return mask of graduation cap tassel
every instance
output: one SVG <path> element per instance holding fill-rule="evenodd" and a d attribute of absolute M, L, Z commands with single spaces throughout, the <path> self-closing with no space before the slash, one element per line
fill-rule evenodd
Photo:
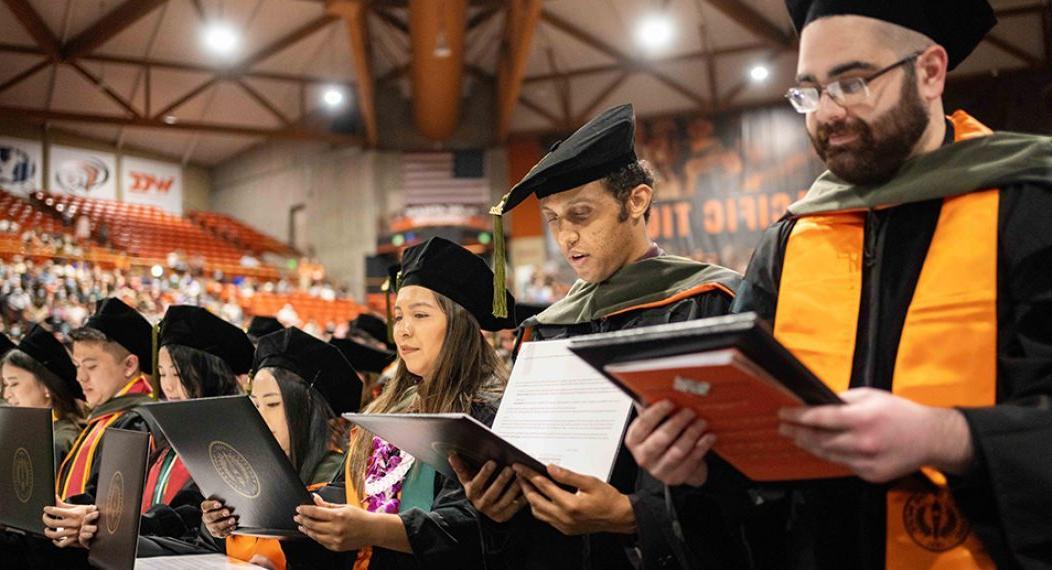
<path fill-rule="evenodd" d="M 497 205 L 489 211 L 493 217 L 494 237 L 493 273 L 494 275 L 492 313 L 496 318 L 505 318 L 509 315 L 505 291 L 506 287 L 506 260 L 505 239 L 503 223 L 503 208 L 510 194 L 506 194 Z"/>
<path fill-rule="evenodd" d="M 387 339 L 389 343 L 394 343 L 393 322 L 393 317 L 391 297 L 393 286 L 389 278 L 385 282 L 382 287 L 385 296 L 386 314 L 386 321 Z"/>
<path fill-rule="evenodd" d="M 152 369 L 150 374 L 151 380 L 151 387 L 156 398 L 161 398 L 161 392 L 159 382 L 159 332 L 160 324 L 159 322 L 151 327 L 151 359 Z"/>

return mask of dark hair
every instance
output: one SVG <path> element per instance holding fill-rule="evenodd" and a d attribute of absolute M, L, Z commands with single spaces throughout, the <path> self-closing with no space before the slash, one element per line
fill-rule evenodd
<path fill-rule="evenodd" d="M 96 342 L 103 343 L 105 349 L 113 355 L 118 362 L 122 360 L 132 353 L 119 343 L 112 339 L 102 331 L 91 327 L 84 326 L 73 330 L 69 333 L 69 337 L 72 342 Z M 140 362 L 140 369 L 144 368 L 144 363 Z"/>
<path fill-rule="evenodd" d="M 83 419 L 83 411 L 70 385 L 28 354 L 18 349 L 12 349 L 2 358 L 2 363 L 10 365 L 27 371 L 45 386 L 51 396 L 52 409 L 60 419 L 75 421 Z"/>
<path fill-rule="evenodd" d="M 289 435 L 289 460 L 305 484 L 310 484 L 319 464 L 324 460 L 329 451 L 331 410 L 323 397 L 296 374 L 283 368 L 270 367 L 266 369 L 274 376 L 282 397 Z"/>
<path fill-rule="evenodd" d="M 224 360 L 207 352 L 183 345 L 172 344 L 162 347 L 168 350 L 179 376 L 180 382 L 190 399 L 235 395 L 240 394 L 240 388 L 235 375 Z"/>
<path fill-rule="evenodd" d="M 508 378 L 507 369 L 493 347 L 483 336 L 477 319 L 460 305 L 440 293 L 432 291 L 441 310 L 448 317 L 443 347 L 431 379 L 426 382 L 408 370 L 404 361 L 400 358 L 393 378 L 386 384 L 382 393 L 364 409 L 368 413 L 472 413 L 472 404 L 482 401 L 499 399 Z M 372 434 L 360 429 L 354 431 L 349 447 L 350 470 L 354 481 L 347 481 L 347 485 L 355 485 L 360 495 L 364 489 L 364 477 L 369 458 L 372 452 Z"/>
<path fill-rule="evenodd" d="M 645 160 L 637 160 L 609 174 L 601 180 L 602 184 L 618 201 L 621 205 L 619 220 L 623 222 L 628 219 L 628 203 L 632 190 L 641 185 L 654 186 L 654 174 Z M 651 206 L 649 203 L 644 214 L 644 220 L 649 221 Z"/>

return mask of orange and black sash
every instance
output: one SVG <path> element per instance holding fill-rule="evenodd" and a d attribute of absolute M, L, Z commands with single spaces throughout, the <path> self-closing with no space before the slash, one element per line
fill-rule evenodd
<path fill-rule="evenodd" d="M 102 440 L 105 430 L 120 418 L 127 410 L 118 410 L 91 418 L 74 443 L 59 469 L 56 481 L 57 493 L 62 500 L 84 493 L 90 478 L 97 450 Z M 141 375 L 126 384 L 113 398 L 130 395 L 152 395 L 148 376 Z"/>
<path fill-rule="evenodd" d="M 232 535 L 225 538 L 226 555 L 249 563 L 254 556 L 262 556 L 271 562 L 276 570 L 285 570 L 287 564 L 285 556 L 280 543 L 277 539 L 237 535 Z M 308 491 L 314 491 L 326 485 L 323 483 L 308 486 Z"/>
<path fill-rule="evenodd" d="M 1000 190 L 988 189 L 944 199 L 937 225 L 902 329 L 892 382 L 892 393 L 925 405 L 945 407 L 989 406 L 996 403 L 998 214 Z M 836 392 L 849 389 L 861 299 L 865 211 L 846 211 L 803 216 L 797 220 L 786 247 L 776 312 L 775 335 Z M 995 567 L 950 493 L 942 474 L 926 468 L 934 487 L 900 485 L 887 492 L 886 567 L 890 569 L 921 568 L 991 568 Z M 957 141 L 987 134 L 991 131 L 963 113 L 952 116 Z"/>

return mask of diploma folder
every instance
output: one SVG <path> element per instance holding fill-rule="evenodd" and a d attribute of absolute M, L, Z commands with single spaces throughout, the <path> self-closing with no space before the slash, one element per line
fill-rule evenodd
<path fill-rule="evenodd" d="M 134 568 L 137 550 L 143 489 L 145 484 L 149 446 L 149 433 L 111 428 L 106 431 L 99 473 L 98 496 L 96 500 L 100 513 L 97 522 L 97 529 L 88 557 L 90 566 L 102 570 L 124 570 Z"/>
<path fill-rule="evenodd" d="M 501 466 L 516 464 L 521 464 L 541 474 L 547 474 L 546 467 L 537 460 L 494 433 L 487 426 L 468 415 L 455 413 L 436 414 L 365 414 L 347 413 L 344 418 L 389 442 L 430 466 L 447 477 L 456 480 L 457 476 L 448 462 L 448 454 L 455 453 L 475 468 L 480 468 L 491 459 Z"/>
<path fill-rule="evenodd" d="M 753 313 L 742 314 L 579 337 L 571 341 L 570 350 L 601 372 L 634 399 L 646 405 L 668 399 L 678 407 L 691 409 L 708 423 L 709 430 L 718 437 L 713 451 L 752 480 L 767 482 L 842 477 L 852 475 L 847 468 L 812 455 L 778 433 L 778 410 L 785 407 L 843 403 L 837 396 L 774 338 L 766 324 Z"/>
<path fill-rule="evenodd" d="M 51 410 L 46 408 L 22 408 L 5 406 L 0 408 L 0 524 L 9 530 L 44 537 L 43 507 L 54 505 L 55 485 L 55 467 L 52 416 Z"/>
<path fill-rule="evenodd" d="M 155 421 L 180 457 L 204 496 L 222 500 L 239 518 L 235 534 L 273 538 L 302 538 L 292 519 L 297 505 L 312 504 L 306 488 L 248 396 L 223 396 L 182 401 L 147 404 L 137 409 Z"/>

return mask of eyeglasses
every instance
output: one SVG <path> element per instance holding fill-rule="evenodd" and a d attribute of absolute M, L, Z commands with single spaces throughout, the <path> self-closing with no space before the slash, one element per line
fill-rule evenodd
<path fill-rule="evenodd" d="M 798 113 L 805 114 L 812 113 L 818 109 L 822 93 L 827 93 L 834 102 L 843 107 L 858 105 L 867 101 L 870 95 L 869 86 L 872 81 L 901 66 L 910 63 L 920 56 L 922 52 L 917 52 L 906 57 L 865 77 L 856 77 L 834 81 L 824 86 L 806 87 L 792 87 L 786 92 L 785 97 Z"/>

